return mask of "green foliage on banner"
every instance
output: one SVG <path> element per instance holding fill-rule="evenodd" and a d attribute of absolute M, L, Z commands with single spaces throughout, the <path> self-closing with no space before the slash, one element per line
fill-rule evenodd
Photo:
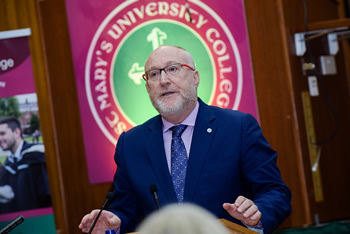
<path fill-rule="evenodd" d="M 35 130 L 39 130 L 40 128 L 40 124 L 38 115 L 37 115 L 33 113 L 32 112 L 32 116 L 30 122 L 30 130 L 32 134 Z"/>
<path fill-rule="evenodd" d="M 20 117 L 21 115 L 19 108 L 19 104 L 17 99 L 14 97 L 11 97 L 7 98 L 0 98 L 0 117 L 9 116 Z"/>

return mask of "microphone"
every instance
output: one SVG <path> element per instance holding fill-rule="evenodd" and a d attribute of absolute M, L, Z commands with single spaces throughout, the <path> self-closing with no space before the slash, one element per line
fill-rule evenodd
<path fill-rule="evenodd" d="M 15 228 L 21 223 L 25 220 L 24 219 L 23 216 L 18 216 L 17 218 L 13 220 L 7 225 L 2 229 L 0 231 L 1 234 L 5 234 L 8 233 Z"/>
<path fill-rule="evenodd" d="M 158 210 L 160 209 L 160 207 L 158 199 L 157 190 L 157 186 L 155 184 L 151 184 L 149 190 L 150 188 L 150 191 L 154 199 Z"/>
<path fill-rule="evenodd" d="M 89 230 L 88 234 L 92 234 L 91 233 L 93 229 L 96 224 L 97 221 L 103 210 L 107 209 L 110 205 L 112 201 L 113 201 L 115 197 L 115 193 L 113 192 L 108 192 L 106 198 L 106 199 L 100 210 L 93 223 Z"/>

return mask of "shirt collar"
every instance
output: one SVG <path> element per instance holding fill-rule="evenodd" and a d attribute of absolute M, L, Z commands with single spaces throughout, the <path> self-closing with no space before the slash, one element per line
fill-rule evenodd
<path fill-rule="evenodd" d="M 23 147 L 24 142 L 22 139 L 18 147 L 13 155 L 13 156 L 17 158 L 17 161 L 21 160 L 22 158 L 21 152 Z"/>
<path fill-rule="evenodd" d="M 180 123 L 185 125 L 194 127 L 195 123 L 199 108 L 199 103 L 198 101 L 195 107 L 192 111 L 186 118 L 185 120 Z M 163 127 L 163 133 L 167 131 L 173 126 L 177 125 L 179 124 L 174 124 L 166 120 L 162 117 Z"/>

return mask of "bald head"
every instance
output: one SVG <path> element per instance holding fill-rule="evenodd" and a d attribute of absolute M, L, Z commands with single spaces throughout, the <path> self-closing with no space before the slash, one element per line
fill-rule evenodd
<path fill-rule="evenodd" d="M 169 45 L 164 45 L 159 47 L 152 52 L 147 59 L 145 63 L 145 71 L 149 71 L 148 70 L 166 66 L 167 65 L 180 61 L 189 65 L 194 68 L 195 68 L 194 60 L 193 60 L 192 56 L 188 51 L 181 47 Z"/>

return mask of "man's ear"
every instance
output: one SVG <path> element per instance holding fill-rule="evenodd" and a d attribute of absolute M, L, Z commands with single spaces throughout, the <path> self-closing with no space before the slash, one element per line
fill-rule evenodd
<path fill-rule="evenodd" d="M 14 130 L 14 134 L 17 136 L 15 137 L 22 138 L 21 135 L 21 130 L 18 128 L 17 128 Z"/>
<path fill-rule="evenodd" d="M 196 69 L 194 72 L 194 76 L 196 87 L 198 87 L 200 80 L 199 73 Z"/>

